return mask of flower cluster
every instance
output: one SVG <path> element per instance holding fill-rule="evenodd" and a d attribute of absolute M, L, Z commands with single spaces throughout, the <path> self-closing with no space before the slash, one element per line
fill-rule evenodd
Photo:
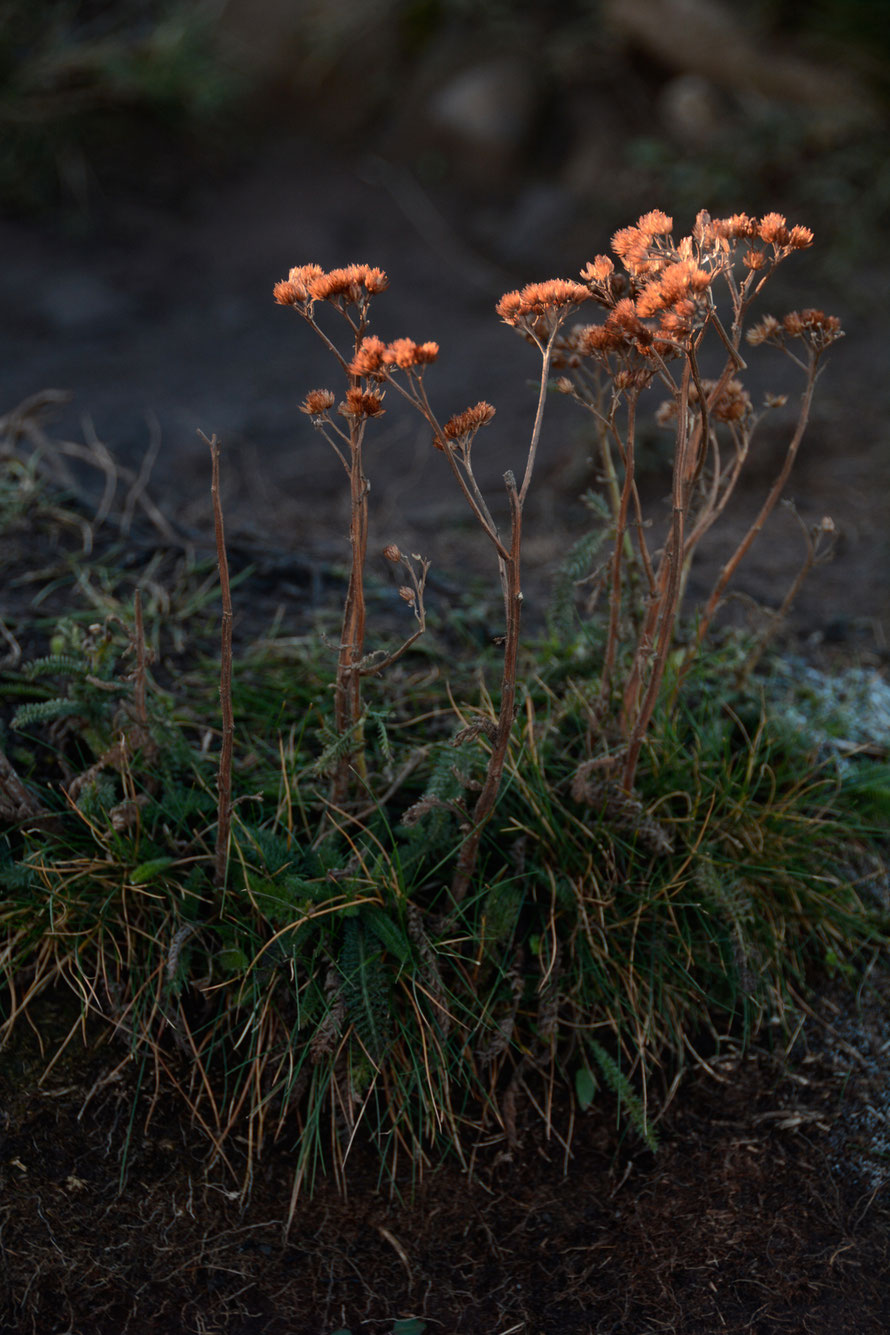
<path fill-rule="evenodd" d="M 635 225 L 616 232 L 611 245 L 626 273 L 617 272 L 612 258 L 598 254 L 580 273 L 591 298 L 610 312 L 604 324 L 578 327 L 557 345 L 556 366 L 577 366 L 581 358 L 594 356 L 607 363 L 610 353 L 624 359 L 679 356 L 688 346 L 690 338 L 709 321 L 715 304 L 711 292 L 717 274 L 731 275 L 736 243 L 746 243 L 740 262 L 749 270 L 767 269 L 792 252 L 812 245 L 813 234 L 807 227 L 789 226 L 783 215 L 771 212 L 758 220 L 742 213 L 713 221 L 705 211 L 698 214 L 691 234 L 675 243 L 672 237 L 673 220 L 658 209 L 642 215 Z M 513 293 L 501 301 L 515 303 L 525 295 Z M 830 331 L 823 325 L 823 338 Z"/>
<path fill-rule="evenodd" d="M 753 411 L 751 400 L 740 381 L 733 378 L 723 383 L 714 380 L 706 379 L 700 382 L 708 403 L 708 412 L 711 420 L 730 423 L 749 419 Z M 674 397 L 662 403 L 656 414 L 659 425 L 666 426 L 677 418 L 677 402 Z M 688 402 L 691 408 L 697 408 L 700 404 L 700 394 L 694 382 L 689 388 Z"/>
<path fill-rule="evenodd" d="M 445 441 L 466 446 L 472 439 L 481 427 L 487 425 L 493 419 L 496 409 L 486 401 L 480 401 L 471 407 L 453 416 L 447 421 L 442 429 Z M 438 439 L 433 442 L 440 451 L 445 448 L 444 442 Z"/>
<path fill-rule="evenodd" d="M 534 331 L 539 324 L 550 330 L 573 308 L 590 298 L 590 291 L 586 286 L 570 280 L 554 279 L 545 282 L 529 284 L 520 290 L 511 291 L 500 298 L 496 306 L 497 313 L 505 323 L 513 327 L 518 327 L 526 331 Z"/>
<path fill-rule="evenodd" d="M 376 336 L 369 336 L 362 340 L 348 368 L 351 375 L 381 380 L 385 378 L 390 368 L 405 370 L 422 369 L 436 360 L 439 353 L 439 345 L 431 341 L 419 344 L 408 338 L 398 339 L 387 345 Z"/>
<path fill-rule="evenodd" d="M 383 392 L 365 391 L 358 388 L 351 388 L 346 391 L 345 401 L 338 406 L 338 412 L 345 417 L 360 418 L 372 418 L 381 416 L 385 411 L 382 403 Z"/>
<path fill-rule="evenodd" d="M 791 311 L 781 321 L 772 315 L 766 316 L 747 332 L 746 337 L 749 344 L 757 346 L 768 342 L 782 347 L 787 339 L 799 338 L 808 343 L 816 351 L 820 351 L 844 335 L 838 317 L 826 315 L 822 310 L 809 308 L 799 312 Z"/>
<path fill-rule="evenodd" d="M 353 264 L 326 272 L 320 266 L 311 264 L 292 268 L 287 278 L 275 284 L 272 295 L 278 304 L 298 307 L 307 311 L 315 301 L 341 302 L 348 305 L 368 302 L 371 296 L 386 290 L 390 283 L 384 271 L 364 264 Z"/>
<path fill-rule="evenodd" d="M 326 389 L 318 389 L 308 392 L 300 408 L 301 412 L 313 417 L 320 417 L 325 415 L 333 405 L 335 401 L 334 393 Z"/>

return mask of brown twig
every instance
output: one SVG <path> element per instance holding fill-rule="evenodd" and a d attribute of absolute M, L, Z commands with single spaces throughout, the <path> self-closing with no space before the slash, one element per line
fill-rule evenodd
<path fill-rule="evenodd" d="M 210 447 L 212 464 L 212 482 L 211 487 L 222 606 L 220 666 L 220 694 L 222 725 L 222 734 L 218 775 L 218 811 L 214 877 L 214 885 L 222 890 L 225 886 L 232 813 L 232 767 L 234 724 L 232 697 L 232 641 L 233 615 L 220 488 L 219 463 L 220 448 L 216 434 L 209 440 L 202 430 L 199 435 Z"/>

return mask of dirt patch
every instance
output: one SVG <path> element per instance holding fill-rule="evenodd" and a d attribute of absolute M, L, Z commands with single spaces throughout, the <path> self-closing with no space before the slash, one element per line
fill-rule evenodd
<path fill-rule="evenodd" d="M 141 1069 L 112 1038 L 88 1025 L 47 1072 L 48 1056 L 76 1018 L 70 999 L 46 998 L 34 1011 L 35 1029 L 22 1026 L 5 1056 L 2 1074 L 3 1335 L 24 1332 L 312 1335 L 341 1328 L 389 1332 L 397 1319 L 420 1318 L 433 1331 L 547 1334 L 627 1331 L 706 1335 L 712 1332 L 880 1335 L 890 1324 L 887 1170 L 881 1142 L 862 1135 L 864 1109 L 887 1097 L 878 1064 L 886 1038 L 887 978 L 869 976 L 854 1014 L 847 993 L 824 994 L 817 1016 L 801 1012 L 786 1066 L 784 1049 L 756 1048 L 743 1057 L 730 1050 L 687 1076 L 658 1128 L 663 1143 L 656 1158 L 615 1133 L 615 1110 L 603 1104 L 574 1120 L 557 1097 L 549 1139 L 532 1104 L 525 1105 L 521 1150 L 512 1154 L 496 1135 L 467 1174 L 452 1162 L 419 1180 L 380 1181 L 373 1151 L 358 1142 L 351 1151 L 348 1196 L 327 1180 L 300 1200 L 289 1233 L 293 1153 L 286 1134 L 257 1167 L 247 1203 L 240 1200 L 240 1163 L 207 1165 L 205 1140 L 183 1120 L 170 1097 L 144 1086 Z"/>

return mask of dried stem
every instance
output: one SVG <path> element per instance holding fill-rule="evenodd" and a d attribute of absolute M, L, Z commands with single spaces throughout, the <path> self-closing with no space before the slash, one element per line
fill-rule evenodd
<path fill-rule="evenodd" d="M 210 448 L 212 464 L 212 483 L 211 487 L 222 606 L 220 666 L 220 694 L 222 725 L 222 734 L 217 785 L 218 791 L 218 810 L 214 883 L 219 890 L 225 887 L 232 812 L 232 767 L 234 724 L 232 697 L 232 639 L 233 615 L 220 488 L 219 443 L 215 433 L 209 441 L 203 431 L 198 432 Z"/>
<path fill-rule="evenodd" d="M 811 410 L 813 394 L 818 373 L 818 353 L 813 351 L 810 356 L 807 382 L 803 392 L 796 426 L 787 450 L 783 465 L 755 519 L 733 554 L 723 567 L 700 618 L 693 653 L 698 653 L 711 622 L 720 604 L 726 589 L 738 566 L 760 533 L 766 521 L 778 502 L 788 479 L 805 432 Z"/>

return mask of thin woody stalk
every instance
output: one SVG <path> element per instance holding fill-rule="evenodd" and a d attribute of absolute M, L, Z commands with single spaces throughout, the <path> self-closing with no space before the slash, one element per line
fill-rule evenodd
<path fill-rule="evenodd" d="M 499 712 L 484 780 L 473 810 L 471 827 L 462 843 L 452 883 L 452 894 L 456 903 L 460 903 L 466 894 L 476 866 L 482 835 L 496 803 L 499 792 L 515 715 L 517 665 L 520 636 L 522 595 L 520 585 L 520 563 L 522 528 L 522 505 L 513 474 L 509 471 L 505 476 L 511 512 L 511 537 L 509 559 L 502 562 L 507 620 Z"/>
<path fill-rule="evenodd" d="M 212 479 L 211 488 L 222 607 L 221 627 L 220 676 L 219 688 L 222 722 L 222 734 L 217 784 L 218 792 L 218 810 L 214 870 L 214 883 L 219 890 L 225 887 L 232 812 L 232 769 L 234 722 L 232 698 L 232 641 L 233 613 L 220 490 L 219 443 L 216 434 L 209 441 L 204 432 L 198 432 L 211 449 Z"/>
<path fill-rule="evenodd" d="M 658 630 L 648 684 L 641 703 L 636 710 L 629 736 L 621 785 L 628 793 L 632 790 L 642 743 L 656 704 L 670 648 L 682 584 L 685 521 L 688 504 L 687 483 L 690 449 L 688 425 L 688 408 L 691 361 L 687 359 L 678 399 L 677 449 L 675 454 L 672 495 L 672 525 L 663 561 L 663 569 L 666 575 L 662 594 L 658 601 Z"/>
<path fill-rule="evenodd" d="M 712 620 L 719 606 L 727 586 L 741 561 L 756 539 L 779 500 L 792 468 L 806 429 L 810 413 L 817 374 L 818 353 L 812 351 L 808 371 L 808 376 L 802 397 L 797 423 L 781 469 L 751 526 L 729 560 L 723 567 L 701 616 L 697 632 L 694 652 L 698 652 Z"/>
<path fill-rule="evenodd" d="M 471 827 L 461 847 L 452 884 L 452 894 L 457 904 L 465 897 L 476 865 L 482 835 L 494 808 L 499 793 L 515 715 L 517 666 L 521 627 L 521 552 L 523 507 L 530 486 L 542 428 L 555 332 L 555 328 L 544 346 L 538 344 L 542 352 L 541 379 L 536 413 L 521 487 L 518 491 L 514 474 L 509 470 L 504 477 L 510 509 L 510 546 L 506 556 L 499 554 L 505 606 L 506 628 L 500 702 L 497 722 L 484 780 L 473 809 Z"/>
<path fill-rule="evenodd" d="M 364 571 L 367 555 L 368 521 L 368 484 L 363 469 L 362 450 L 364 421 L 356 421 L 351 424 L 349 446 L 351 568 L 344 608 L 338 657 L 335 690 L 335 725 L 338 736 L 352 739 L 336 763 L 330 794 L 331 804 L 340 805 L 347 795 L 353 768 L 363 771 L 363 748 L 357 732 L 361 719 L 361 675 L 358 669 L 364 650 L 366 612 L 364 590 Z"/>

